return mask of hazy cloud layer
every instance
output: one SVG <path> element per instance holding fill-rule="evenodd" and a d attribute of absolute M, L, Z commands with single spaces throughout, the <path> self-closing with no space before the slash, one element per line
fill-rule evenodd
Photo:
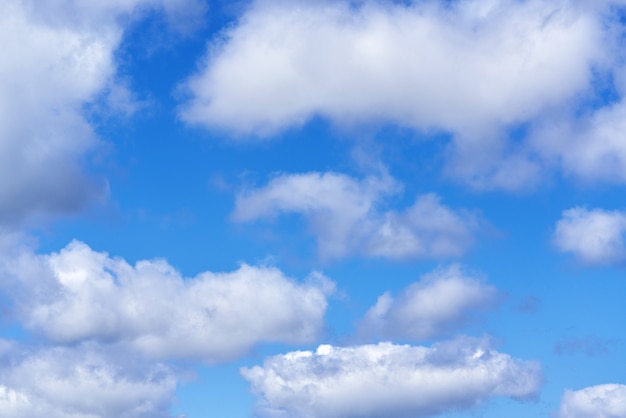
<path fill-rule="evenodd" d="M 468 275 L 457 265 L 446 268 L 437 270 L 423 277 L 417 282 L 404 289 L 395 299 L 388 291 L 379 297 L 375 306 L 370 309 L 359 325 L 359 333 L 364 336 L 376 336 L 384 338 L 422 340 L 445 335 L 459 329 L 465 323 L 471 320 L 475 312 L 493 306 L 499 294 L 495 288 L 486 284 L 482 280 Z"/>
<path fill-rule="evenodd" d="M 605 384 L 596 386 L 589 387 L 576 391 L 567 390 L 563 396 L 560 409 L 559 418 L 616 418 L 626 416 L 626 385 L 612 384 Z"/>
<path fill-rule="evenodd" d="M 626 230 L 626 213 L 619 211 L 609 211 L 601 209 L 589 209 L 578 207 L 564 211 L 561 219 L 557 222 L 554 234 L 554 242 L 560 251 L 574 254 L 580 261 L 586 264 L 601 265 L 612 264 L 622 262 L 626 257 L 626 248 L 624 242 L 624 234 Z"/>
<path fill-rule="evenodd" d="M 333 291 L 335 285 L 320 274 L 313 273 L 307 282 L 301 284 L 287 278 L 277 268 L 242 265 L 238 270 L 228 273 L 204 272 L 192 278 L 184 278 L 163 260 L 139 261 L 133 267 L 121 259 L 91 250 L 87 245 L 74 241 L 58 253 L 47 255 L 35 255 L 26 249 L 2 260 L 2 274 L 5 291 L 13 297 L 17 316 L 27 328 L 61 344 L 92 340 L 127 345 L 147 355 L 159 358 L 197 358 L 211 363 L 235 359 L 260 342 L 306 343 L 313 340 L 322 327 L 327 304 L 326 295 Z"/>
<path fill-rule="evenodd" d="M 0 357 L 0 410 L 5 418 L 38 418 L 42 417 L 59 418 L 145 418 L 170 417 L 169 408 L 174 398 L 176 387 L 176 376 L 172 369 L 162 364 L 147 364 L 139 357 L 133 355 L 107 352 L 95 345 L 81 345 L 69 348 L 55 347 L 35 349 L 3 342 Z"/>
<path fill-rule="evenodd" d="M 626 181 L 626 148 L 622 145 L 624 76 L 619 29 L 608 5 L 624 2 L 479 0 L 399 2 L 381 1 L 319 1 L 256 1 L 220 39 L 212 43 L 199 71 L 186 84 L 191 97 L 180 112 L 185 121 L 232 132 L 239 138 L 270 135 L 290 127 L 300 126 L 318 114 L 340 124 L 388 122 L 421 130 L 445 131 L 454 137 L 447 152 L 446 173 L 478 189 L 522 189 L 537 184 L 545 173 L 557 168 L 586 180 Z M 616 105 L 579 112 L 580 106 L 604 93 L 595 89 L 616 90 Z M 519 126 L 529 127 L 520 137 Z"/>
<path fill-rule="evenodd" d="M 459 339 L 429 347 L 398 345 L 387 343 L 347 347 L 320 346 L 316 352 L 299 351 L 267 358 L 262 367 L 243 368 L 241 373 L 252 385 L 253 390 L 261 399 L 257 414 L 262 417 L 326 418 L 376 418 L 389 417 L 408 418 L 429 417 L 445 412 L 471 408 L 493 396 L 503 396 L 521 399 L 537 396 L 542 379 L 538 364 L 516 360 L 492 349 L 485 340 Z"/>
<path fill-rule="evenodd" d="M 473 243 L 473 233 L 478 227 L 476 218 L 472 214 L 462 211 L 455 211 L 441 204 L 438 195 L 426 194 L 417 197 L 413 205 L 401 211 L 383 210 L 385 198 L 400 191 L 402 186 L 387 176 L 369 177 L 361 180 L 342 174 L 329 172 L 323 173 L 314 173 L 277 175 L 264 187 L 244 191 L 237 196 L 233 219 L 240 222 L 271 218 L 286 213 L 295 213 L 303 215 L 308 222 L 310 232 L 317 238 L 319 253 L 322 258 L 339 258 L 354 254 L 367 256 L 397 259 L 410 258 L 441 258 L 462 256 Z"/>

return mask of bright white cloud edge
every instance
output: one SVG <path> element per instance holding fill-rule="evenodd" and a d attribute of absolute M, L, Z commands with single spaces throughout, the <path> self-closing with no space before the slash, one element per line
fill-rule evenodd
<path fill-rule="evenodd" d="M 567 390 L 563 396 L 559 413 L 559 418 L 617 418 L 626 416 L 626 385 L 614 384 L 604 384 L 585 388 L 575 391 L 571 390 Z"/>
<path fill-rule="evenodd" d="M 529 399 L 537 395 L 542 382 L 542 373 L 538 364 L 514 359 L 491 348 L 486 340 L 461 338 L 429 347 L 401 345 L 386 343 L 345 347 L 319 346 L 316 352 L 300 351 L 269 357 L 262 366 L 241 369 L 242 376 L 251 383 L 252 389 L 261 399 L 257 411 L 259 417 L 330 418 L 380 418 L 384 417 L 413 418 L 434 416 L 441 413 L 469 409 L 495 396 Z"/>

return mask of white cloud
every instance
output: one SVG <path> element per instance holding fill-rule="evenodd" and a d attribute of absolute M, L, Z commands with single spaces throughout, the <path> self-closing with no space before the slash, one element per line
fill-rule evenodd
<path fill-rule="evenodd" d="M 83 345 L 70 348 L 52 347 L 37 349 L 3 343 L 3 351 L 0 356 L 2 367 L 0 374 L 0 410 L 5 418 L 38 418 L 43 416 L 53 418 L 143 418 L 170 417 L 169 408 L 174 398 L 177 379 L 173 370 L 162 364 L 148 365 L 141 358 L 125 353 L 121 355 L 107 352 L 94 345 Z"/>
<path fill-rule="evenodd" d="M 626 416 L 626 386 L 615 384 L 605 384 L 585 388 L 577 391 L 567 390 L 563 396 L 559 416 L 561 418 L 617 418 Z"/>
<path fill-rule="evenodd" d="M 88 339 L 129 346 L 147 355 L 160 358 L 197 358 L 211 363 L 235 359 L 261 342 L 303 343 L 312 341 L 321 329 L 327 304 L 326 295 L 334 290 L 334 284 L 317 272 L 312 274 L 308 282 L 300 284 L 288 279 L 277 268 L 242 265 L 238 270 L 228 273 L 204 272 L 192 278 L 184 278 L 163 260 L 139 261 L 133 267 L 123 260 L 93 251 L 85 244 L 75 241 L 59 252 L 48 255 L 35 255 L 26 248 L 7 255 L 1 265 L 5 291 L 13 298 L 18 319 L 29 329 L 42 334 L 54 342 L 74 343 Z"/>
<path fill-rule="evenodd" d="M 219 43 L 214 44 L 205 67 L 189 83 L 193 98 L 183 113 L 185 120 L 245 132 L 270 131 L 300 124 L 317 113 L 339 120 L 389 120 L 419 128 L 437 127 L 456 132 L 471 130 L 484 132 L 484 128 L 526 120 L 554 104 L 559 104 L 586 88 L 591 64 L 600 58 L 601 27 L 593 18 L 569 5 L 543 1 L 491 1 L 465 0 L 444 5 L 433 2 L 396 3 L 367 1 L 355 6 L 345 2 L 256 2 Z"/>
<path fill-rule="evenodd" d="M 84 112 L 85 105 L 97 101 L 108 92 L 119 93 L 117 82 L 117 67 L 114 55 L 122 38 L 124 27 L 123 20 L 140 9 L 150 7 L 161 7 L 172 12 L 196 4 L 197 0 L 164 1 L 158 0 L 79 1 L 67 0 L 3 0 L 0 4 L 0 42 L 3 46 L 0 64 L 0 224 L 10 225 L 33 216 L 77 210 L 86 204 L 105 197 L 107 193 L 106 181 L 90 178 L 85 169 L 88 156 L 98 148 L 98 140 Z M 108 102 L 121 104 L 125 112 L 129 107 L 128 99 L 120 103 L 119 98 Z"/>
<path fill-rule="evenodd" d="M 360 180 L 338 173 L 313 173 L 282 175 L 273 178 L 265 187 L 244 191 L 238 195 L 232 219 L 241 222 L 273 217 L 283 213 L 299 213 L 309 221 L 311 231 L 317 238 L 320 255 L 324 258 L 338 258 L 353 254 L 360 254 L 368 256 L 395 258 L 433 258 L 456 257 L 465 253 L 473 242 L 473 233 L 477 226 L 476 217 L 464 212 L 456 212 L 440 203 L 437 194 L 426 194 L 418 197 L 413 205 L 401 212 L 381 209 L 385 197 L 398 192 L 402 187 L 388 176 L 372 177 Z"/>
<path fill-rule="evenodd" d="M 623 144 L 626 83 L 619 18 L 610 6 L 624 1 L 462 0 L 453 2 L 442 2 L 340 1 L 255 1 L 234 27 L 212 44 L 199 72 L 186 82 L 190 98 L 181 111 L 182 118 L 190 123 L 227 130 L 238 135 L 269 135 L 292 126 L 300 126 L 318 114 L 339 124 L 372 123 L 395 123 L 420 130 L 440 130 L 453 135 L 447 152 L 445 174 L 479 189 L 519 190 L 537 185 L 554 168 L 586 181 L 626 182 L 626 148 Z M 585 113 L 576 107 L 588 100 L 596 100 L 604 94 L 597 79 L 605 79 L 606 89 L 616 89 L 617 102 Z M 510 133 L 521 126 L 532 126 L 525 134 Z"/>
<path fill-rule="evenodd" d="M 578 103 L 596 95 L 594 76 L 621 79 L 621 39 L 608 7 L 616 1 L 464 0 L 449 2 L 423 1 L 402 2 L 382 1 L 321 1 L 255 1 L 237 23 L 212 43 L 199 71 L 185 83 L 191 98 L 181 109 L 181 116 L 186 122 L 229 131 L 241 139 L 244 135 L 265 136 L 302 124 L 318 115 L 342 125 L 361 123 L 395 123 L 422 131 L 440 130 L 452 134 L 453 140 L 448 149 L 445 173 L 476 188 L 518 190 L 538 184 L 544 175 L 556 167 L 592 179 L 626 181 L 626 157 L 620 141 L 623 107 L 603 109 L 591 118 L 581 132 L 574 121 Z M 531 136 L 512 134 L 510 130 L 526 124 L 536 125 L 542 128 Z M 559 128 L 575 135 L 551 135 L 553 123 L 570 126 Z"/>
<path fill-rule="evenodd" d="M 498 292 L 494 287 L 484 284 L 482 280 L 468 275 L 457 265 L 434 271 L 408 287 L 395 300 L 388 291 L 378 298 L 377 304 L 369 310 L 359 326 L 361 335 L 372 335 L 392 339 L 400 338 L 405 339 L 422 340 L 449 333 L 457 329 L 472 318 L 472 312 L 488 308 L 496 302 Z"/>
<path fill-rule="evenodd" d="M 536 128 L 536 132 L 532 138 L 533 146 L 546 160 L 552 160 L 554 164 L 560 166 L 565 174 L 586 182 L 601 181 L 612 183 L 626 183 L 626 142 L 623 135 L 626 130 L 626 101 L 622 101 L 588 114 L 576 121 L 568 119 L 548 122 Z"/>
<path fill-rule="evenodd" d="M 267 358 L 262 367 L 243 368 L 240 373 L 251 383 L 253 391 L 262 398 L 258 411 L 260 417 L 334 418 L 427 417 L 450 411 L 470 408 L 494 396 L 502 396 L 524 399 L 536 396 L 542 381 L 539 364 L 514 359 L 489 347 L 485 340 L 459 339 L 430 347 L 395 345 L 388 343 L 347 347 L 320 346 L 316 352 L 300 351 Z"/>
<path fill-rule="evenodd" d="M 601 209 L 587 209 L 578 207 L 564 211 L 561 219 L 557 222 L 554 234 L 554 241 L 559 251 L 573 253 L 581 262 L 589 264 L 610 264 L 623 261 L 626 257 L 626 248 L 624 242 L 624 234 L 626 230 L 626 213 L 619 211 L 608 211 Z"/>

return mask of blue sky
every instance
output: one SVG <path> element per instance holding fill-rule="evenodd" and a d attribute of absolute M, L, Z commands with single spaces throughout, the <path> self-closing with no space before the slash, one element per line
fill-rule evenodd
<path fill-rule="evenodd" d="M 626 57 L 623 52 L 625 2 L 618 0 L 461 0 L 447 1 L 215 0 L 4 0 L 0 6 L 0 286 L 2 313 L 0 344 L 0 412 L 3 417 L 347 418 L 502 417 L 626 417 L 625 282 L 626 184 Z"/>

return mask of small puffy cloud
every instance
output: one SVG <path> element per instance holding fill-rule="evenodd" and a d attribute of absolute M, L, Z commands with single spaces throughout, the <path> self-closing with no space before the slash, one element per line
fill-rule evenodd
<path fill-rule="evenodd" d="M 260 417 L 331 418 L 375 418 L 389 417 L 408 418 L 429 417 L 451 411 L 468 409 L 497 395 L 519 399 L 531 398 L 537 395 L 542 382 L 542 374 L 538 364 L 514 359 L 489 347 L 488 341 L 463 338 L 429 347 L 401 345 L 387 343 L 347 347 L 320 346 L 316 352 L 300 351 L 271 357 L 265 360 L 264 365 L 241 369 L 242 376 L 251 383 L 253 391 L 262 398 L 257 411 Z"/>
<path fill-rule="evenodd" d="M 624 244 L 624 232 L 626 232 L 626 213 L 619 211 L 609 211 L 601 209 L 588 209 L 578 207 L 563 211 L 562 218 L 557 222 L 554 234 L 554 241 L 558 249 L 563 252 L 573 253 L 582 263 L 599 265 L 617 263 L 623 261 L 626 256 L 626 248 Z"/>
<path fill-rule="evenodd" d="M 537 127 L 531 142 L 533 147 L 547 160 L 553 161 L 555 165 L 560 166 L 566 175 L 588 182 L 604 181 L 611 183 L 626 183 L 626 144 L 624 140 L 624 134 L 626 127 L 626 100 L 620 102 L 593 112 L 577 120 L 565 119 L 550 122 Z"/>
<path fill-rule="evenodd" d="M 384 198 L 399 191 L 401 186 L 388 176 L 372 177 L 359 180 L 343 174 L 329 172 L 323 173 L 312 172 L 303 174 L 281 175 L 274 178 L 264 187 L 244 191 L 237 196 L 233 219 L 240 222 L 271 218 L 284 213 L 299 213 L 307 219 L 311 233 L 317 238 L 320 256 L 328 259 L 344 257 L 353 254 L 396 259 L 413 258 L 434 258 L 457 257 L 463 255 L 473 243 L 473 233 L 477 226 L 477 221 L 473 215 L 462 211 L 455 211 L 441 204 L 438 195 L 428 194 L 419 196 L 413 205 L 403 211 L 381 210 Z"/>
<path fill-rule="evenodd" d="M 388 292 L 379 297 L 377 303 L 368 312 L 359 325 L 361 335 L 371 335 L 389 339 L 402 339 L 423 340 L 449 333 L 457 329 L 472 318 L 473 312 L 489 308 L 497 301 L 498 293 L 494 287 L 487 285 L 480 279 L 469 276 L 458 266 L 440 269 L 427 275 L 401 292 L 396 299 Z"/>
<path fill-rule="evenodd" d="M 0 359 L 0 410 L 4 418 L 38 418 L 42 417 L 59 418 L 165 418 L 170 417 L 169 408 L 175 396 L 177 377 L 171 368 L 162 364 L 148 364 L 135 355 L 108 352 L 95 345 L 81 345 L 69 348 L 53 347 L 34 349 L 4 343 Z"/>
<path fill-rule="evenodd" d="M 231 360 L 243 354 L 260 342 L 306 343 L 313 340 L 322 327 L 327 304 L 326 296 L 334 290 L 334 284 L 319 273 L 313 273 L 306 283 L 298 283 L 286 277 L 277 268 L 242 265 L 238 270 L 228 273 L 204 272 L 192 278 L 184 278 L 163 260 L 139 261 L 133 267 L 123 260 L 94 251 L 81 242 L 74 241 L 58 253 L 47 255 L 36 255 L 25 248 L 2 260 L 1 268 L 5 290 L 13 299 L 15 314 L 26 327 L 60 343 L 74 343 L 86 340 L 94 340 L 130 346 L 149 356 L 160 358 L 197 358 L 211 363 Z"/>
<path fill-rule="evenodd" d="M 577 391 L 567 390 L 563 396 L 559 414 L 559 418 L 617 418 L 626 416 L 626 385 L 612 384 L 605 384 L 585 388 Z"/>

